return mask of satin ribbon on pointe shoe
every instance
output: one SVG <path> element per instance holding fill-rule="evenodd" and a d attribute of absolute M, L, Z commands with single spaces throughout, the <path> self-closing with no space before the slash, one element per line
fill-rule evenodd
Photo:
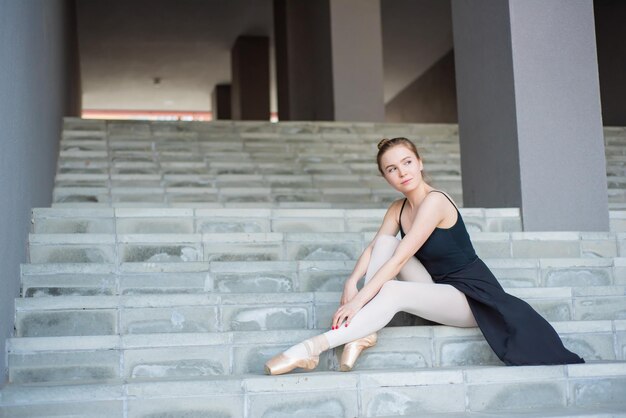
<path fill-rule="evenodd" d="M 278 375 L 290 372 L 296 368 L 301 368 L 307 370 L 312 370 L 319 364 L 319 355 L 312 355 L 314 348 L 314 344 L 310 339 L 303 342 L 307 352 L 307 357 L 303 358 L 291 358 L 282 353 L 265 362 L 265 373 L 271 375 Z"/>
<path fill-rule="evenodd" d="M 377 333 L 373 333 L 367 336 L 353 341 L 344 345 L 343 353 L 342 354 L 340 364 L 340 371 L 344 372 L 349 371 L 353 368 L 356 361 L 359 356 L 363 350 L 374 346 L 377 342 Z"/>

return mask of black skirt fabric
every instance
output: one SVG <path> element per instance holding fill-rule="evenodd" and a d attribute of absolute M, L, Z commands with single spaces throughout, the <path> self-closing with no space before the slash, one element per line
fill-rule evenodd
<path fill-rule="evenodd" d="M 486 340 L 498 357 L 507 365 L 546 365 L 584 363 L 583 359 L 565 348 L 559 336 L 549 323 L 526 302 L 505 292 L 493 274 L 479 257 L 460 270 L 437 277 L 433 276 L 434 283 L 449 284 L 465 294 L 476 321 Z"/>

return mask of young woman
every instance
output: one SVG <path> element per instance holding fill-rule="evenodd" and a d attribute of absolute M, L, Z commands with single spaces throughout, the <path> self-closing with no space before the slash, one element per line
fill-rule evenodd
<path fill-rule="evenodd" d="M 448 195 L 424 182 L 422 161 L 413 143 L 406 138 L 382 139 L 378 146 L 377 164 L 380 172 L 392 187 L 406 196 L 391 204 L 375 237 L 359 258 L 353 272 L 345 283 L 340 305 L 332 319 L 331 330 L 295 345 L 267 362 L 265 368 L 267 374 L 282 374 L 299 367 L 310 370 L 318 365 L 320 352 L 345 344 L 340 366 L 341 371 L 350 371 L 361 351 L 376 344 L 376 332 L 387 324 L 397 312 L 404 311 L 441 324 L 460 327 L 479 326 L 487 341 L 498 357 L 507 365 L 526 365 L 584 363 L 582 358 L 566 349 L 551 325 L 525 302 L 506 293 L 488 268 L 476 254 L 458 209 Z M 361 290 L 357 290 L 357 283 L 364 275 L 366 280 Z M 395 238 L 399 230 L 402 240 Z"/>

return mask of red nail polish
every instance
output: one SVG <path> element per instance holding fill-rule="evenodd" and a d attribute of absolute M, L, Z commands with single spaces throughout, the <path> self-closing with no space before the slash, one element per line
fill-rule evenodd
<path fill-rule="evenodd" d="M 346 323 L 345 326 L 346 328 L 348 325 L 348 323 Z"/>

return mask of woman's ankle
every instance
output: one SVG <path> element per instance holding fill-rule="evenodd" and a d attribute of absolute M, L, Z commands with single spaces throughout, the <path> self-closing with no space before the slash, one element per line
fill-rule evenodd
<path fill-rule="evenodd" d="M 324 334 L 320 334 L 318 335 L 313 337 L 309 339 L 312 343 L 314 352 L 315 355 L 319 355 L 323 352 L 329 349 L 330 346 L 328 340 Z"/>
<path fill-rule="evenodd" d="M 314 357 L 318 356 L 323 352 L 329 349 L 329 345 L 328 340 L 323 334 L 321 334 L 305 340 L 291 347 L 284 352 L 285 355 L 292 358 L 297 358 Z"/>

